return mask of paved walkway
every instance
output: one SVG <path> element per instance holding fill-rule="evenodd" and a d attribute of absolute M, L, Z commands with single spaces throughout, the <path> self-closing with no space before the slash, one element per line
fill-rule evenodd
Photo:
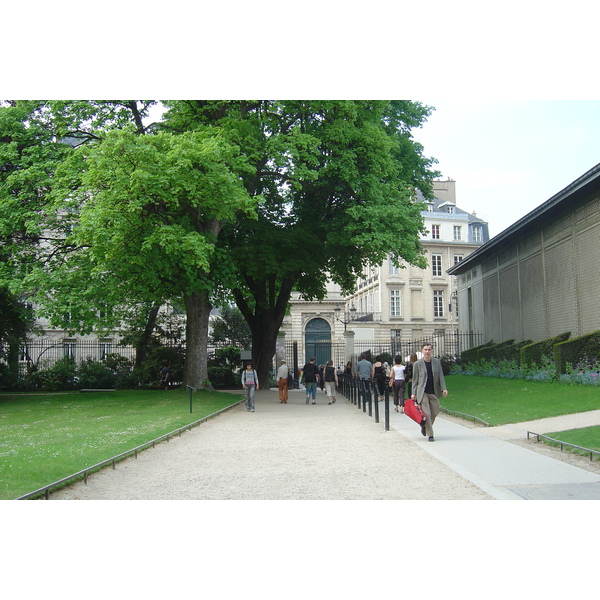
<path fill-rule="evenodd" d="M 87 486 L 81 482 L 51 495 L 55 499 L 464 499 L 537 500 L 600 499 L 600 462 L 559 451 L 526 439 L 526 430 L 544 433 L 600 423 L 600 410 L 538 421 L 488 428 L 442 414 L 435 422 L 435 443 L 421 435 L 420 428 L 404 414 L 394 412 L 391 403 L 390 432 L 384 430 L 384 403 L 380 403 L 380 423 L 340 395 L 334 406 L 328 406 L 325 395 L 319 391 L 317 406 L 305 406 L 303 390 L 290 392 L 290 404 L 281 406 L 275 390 L 257 392 L 256 413 L 247 413 L 242 404 L 171 442 L 161 444 L 119 465 L 116 470 L 106 469 L 92 476 Z"/>
<path fill-rule="evenodd" d="M 597 462 L 588 465 L 586 458 L 575 458 L 567 452 L 541 447 L 535 442 L 525 443 L 527 430 L 540 434 L 600 424 L 600 410 L 588 412 L 496 427 L 471 427 L 441 415 L 435 422 L 435 443 L 423 442 L 422 447 L 436 458 L 473 483 L 496 499 L 548 499 L 557 500 L 580 499 L 600 499 L 600 469 Z M 392 412 L 391 426 L 397 431 L 416 441 L 421 434 L 406 416 Z"/>

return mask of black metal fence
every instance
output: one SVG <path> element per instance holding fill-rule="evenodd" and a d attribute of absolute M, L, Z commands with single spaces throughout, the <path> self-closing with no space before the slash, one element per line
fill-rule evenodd
<path fill-rule="evenodd" d="M 483 344 L 484 340 L 483 334 L 454 332 L 426 337 L 416 340 L 401 341 L 395 338 L 380 341 L 355 339 L 351 356 L 346 356 L 347 348 L 345 342 L 319 341 L 303 345 L 297 341 L 286 340 L 285 348 L 281 349 L 277 358 L 284 358 L 289 366 L 296 372 L 313 356 L 317 358 L 317 365 L 325 364 L 331 359 L 338 370 L 342 370 L 347 361 L 351 361 L 354 367 L 362 354 L 369 353 L 372 359 L 379 355 L 387 355 L 393 359 L 397 355 L 401 355 L 403 363 L 407 362 L 412 354 L 419 355 L 424 344 L 428 343 L 432 345 L 434 356 L 439 357 L 445 356 L 456 357 L 464 350 Z"/>
<path fill-rule="evenodd" d="M 120 345 L 118 340 L 108 339 L 56 338 L 34 338 L 22 341 L 16 346 L 4 345 L 0 350 L 3 350 L 4 362 L 18 365 L 21 377 L 35 370 L 53 367 L 61 359 L 69 358 L 79 365 L 87 361 L 102 362 L 110 355 L 118 355 L 130 361 L 131 365 L 135 364 L 136 356 L 136 348 L 131 345 Z M 227 344 L 210 344 L 207 349 L 209 358 L 213 356 L 216 350 L 230 346 Z M 161 345 L 171 347 L 181 347 L 168 341 L 164 341 Z"/>

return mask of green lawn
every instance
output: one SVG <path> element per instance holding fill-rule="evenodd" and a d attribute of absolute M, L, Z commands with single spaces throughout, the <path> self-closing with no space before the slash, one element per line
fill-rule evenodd
<path fill-rule="evenodd" d="M 126 391 L 91 393 L 35 394 L 0 395 L 0 499 L 12 499 L 42 487 L 200 419 L 241 400 L 240 395 L 223 393 L 195 392 L 193 396 L 193 411 L 190 415 L 189 392 L 173 390 L 169 391 Z"/>
<path fill-rule="evenodd" d="M 549 437 L 565 442 L 586 448 L 591 450 L 600 451 L 600 426 L 593 426 L 589 427 L 565 431 L 554 432 L 545 434 Z M 582 452 L 574 449 L 572 451 L 578 453 Z"/>
<path fill-rule="evenodd" d="M 189 413 L 189 394 L 185 391 L 122 391 L 103 393 L 24 394 L 0 395 L 0 499 L 12 499 L 37 489 L 209 415 L 241 400 L 240 394 L 197 392 L 193 393 L 193 414 Z M 463 375 L 451 375 L 446 378 L 449 396 L 442 400 L 442 407 L 474 416 L 494 425 L 498 425 L 590 410 L 600 409 L 600 392 L 599 388 Z M 583 430 L 550 435 L 561 440 L 593 449 L 600 448 L 600 426 Z"/>
<path fill-rule="evenodd" d="M 440 402 L 444 408 L 478 417 L 493 426 L 517 422 L 528 421 L 548 417 L 600 409 L 600 389 L 592 386 L 558 384 L 478 376 L 450 375 L 446 379 L 449 395 Z"/>

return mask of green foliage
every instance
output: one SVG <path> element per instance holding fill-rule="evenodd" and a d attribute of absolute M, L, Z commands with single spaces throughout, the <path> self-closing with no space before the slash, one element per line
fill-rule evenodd
<path fill-rule="evenodd" d="M 548 359 L 554 359 L 553 349 L 556 344 L 568 340 L 571 334 L 570 331 L 548 339 L 525 346 L 521 350 L 521 362 L 528 367 L 532 367 Z"/>
<path fill-rule="evenodd" d="M 400 261 L 424 267 L 425 260 L 419 238 L 423 230 L 422 207 L 414 201 L 416 187 L 430 197 L 434 160 L 423 156 L 423 148 L 412 139 L 411 130 L 423 124 L 433 109 L 413 101 L 171 101 L 163 127 L 147 131 L 142 121 L 153 101 L 30 101 L 0 108 L 0 163 L 11 167 L 2 173 L 0 231 L 11 242 L 11 265 L 0 267 L 0 281 L 10 281 L 13 292 L 36 292 L 34 300 L 58 327 L 80 333 L 116 327 L 139 306 L 184 299 L 188 315 L 188 341 L 201 350 L 187 356 L 196 365 L 203 362 L 206 337 L 203 309 L 212 301 L 234 298 L 251 328 L 260 376 L 266 376 L 292 289 L 315 299 L 325 295 L 326 273 L 347 292 L 366 265 L 379 264 L 390 254 Z M 204 372 L 194 372 L 194 382 L 204 379 Z M 49 231 L 53 243 L 40 243 Z"/>
<path fill-rule="evenodd" d="M 87 359 L 77 367 L 78 387 L 81 389 L 109 389 L 115 387 L 116 383 L 116 374 L 105 364 L 95 361 L 91 359 Z"/>
<path fill-rule="evenodd" d="M 263 194 L 256 219 L 242 217 L 225 225 L 219 241 L 235 264 L 237 280 L 232 290 L 236 303 L 252 330 L 252 346 L 258 358 L 257 372 L 266 381 L 278 333 L 293 288 L 305 298 L 323 298 L 328 276 L 345 291 L 351 290 L 366 264 L 379 264 L 391 254 L 399 260 L 424 267 L 426 263 L 419 240 L 423 227 L 420 205 L 414 202 L 414 188 L 420 188 L 426 196 L 431 195 L 431 180 L 438 174 L 430 169 L 434 161 L 421 155 L 423 148 L 411 139 L 411 129 L 422 125 L 432 109 L 415 102 L 383 101 L 190 101 L 168 102 L 167 124 L 180 130 L 200 130 L 211 127 L 221 128 L 226 139 L 238 145 L 254 169 L 254 173 L 241 175 L 249 195 Z"/>
<path fill-rule="evenodd" d="M 241 348 L 247 348 L 251 347 L 251 331 L 240 310 L 234 306 L 225 305 L 221 309 L 219 315 L 211 319 L 212 332 L 210 338 L 213 343 L 226 343 L 235 345 Z"/>
<path fill-rule="evenodd" d="M 78 387 L 77 372 L 77 367 L 75 362 L 71 357 L 66 357 L 56 361 L 51 367 L 40 369 L 39 374 L 43 388 L 47 391 L 58 391 L 75 389 Z"/>
<path fill-rule="evenodd" d="M 455 365 L 451 368 L 453 373 L 489 377 L 496 377 L 508 379 L 521 379 L 537 381 L 552 381 L 556 379 L 554 364 L 549 360 L 533 367 L 527 367 L 513 359 L 494 359 L 490 360 L 479 360 L 473 363 Z"/>
<path fill-rule="evenodd" d="M 208 371 L 210 382 L 215 389 L 227 389 L 238 388 L 240 377 L 238 373 L 241 363 L 240 352 L 239 348 L 234 347 L 218 348 L 213 358 L 209 358 L 208 365 Z"/>
<path fill-rule="evenodd" d="M 488 360 L 498 358 L 499 352 L 512 345 L 515 341 L 514 339 L 510 339 L 496 344 L 492 344 L 479 349 L 477 353 L 477 360 Z"/>
<path fill-rule="evenodd" d="M 567 365 L 574 365 L 580 361 L 583 357 L 600 357 L 600 331 L 596 331 L 581 336 L 554 344 L 554 358 L 556 365 L 557 374 L 565 373 L 567 369 Z"/>
<path fill-rule="evenodd" d="M 494 344 L 494 340 L 490 340 L 490 341 L 484 344 L 465 350 L 461 352 L 460 360 L 461 364 L 469 364 L 476 363 L 478 359 L 478 351 Z"/>
<path fill-rule="evenodd" d="M 519 363 L 521 358 L 521 354 L 520 352 L 521 348 L 530 344 L 533 343 L 533 340 L 525 340 L 523 341 L 509 344 L 502 347 L 498 349 L 495 355 L 499 360 L 510 360 L 515 361 Z"/>
<path fill-rule="evenodd" d="M 23 338 L 32 325 L 32 318 L 31 311 L 26 308 L 26 306 L 5 287 L 0 287 L 0 358 L 2 358 L 2 343 L 11 340 L 15 340 Z M 3 253 L 0 249 L 0 259 Z"/>
<path fill-rule="evenodd" d="M 151 348 L 145 361 L 134 369 L 132 376 L 133 384 L 145 388 L 155 388 L 160 387 L 161 370 L 163 366 L 170 364 L 170 378 L 171 384 L 176 386 L 182 382 L 185 356 L 184 350 L 179 347 L 168 347 L 161 346 Z"/>

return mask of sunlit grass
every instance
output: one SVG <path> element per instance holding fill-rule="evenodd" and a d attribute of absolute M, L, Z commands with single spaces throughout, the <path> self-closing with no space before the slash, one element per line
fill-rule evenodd
<path fill-rule="evenodd" d="M 534 420 L 549 417 L 600 409 L 600 391 L 595 387 L 562 385 L 558 383 L 540 382 L 489 377 L 460 375 L 450 375 L 445 378 L 449 393 L 447 398 L 442 399 L 441 405 L 448 409 L 478 417 L 493 426 L 497 425 Z"/>
<path fill-rule="evenodd" d="M 216 392 L 194 392 L 193 397 L 193 413 L 189 408 L 189 394 L 184 391 L 122 391 L 103 393 L 85 393 L 0 395 L 0 499 L 12 499 L 70 475 L 200 419 L 237 402 L 241 399 L 239 395 Z"/>

